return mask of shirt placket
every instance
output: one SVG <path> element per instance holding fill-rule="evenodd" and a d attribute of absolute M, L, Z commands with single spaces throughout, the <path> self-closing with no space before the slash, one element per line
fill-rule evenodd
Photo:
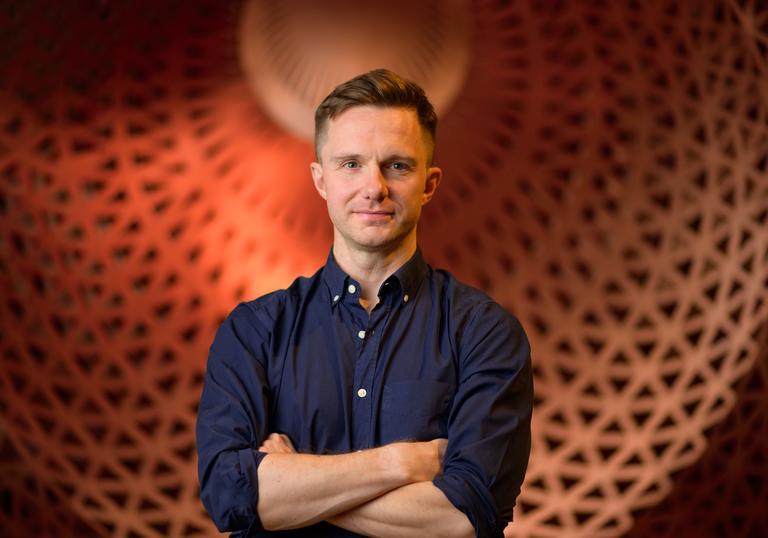
<path fill-rule="evenodd" d="M 379 345 L 380 329 L 384 324 L 388 310 L 387 306 L 380 304 L 373 311 L 369 318 L 361 308 L 363 316 L 355 316 L 358 323 L 355 336 L 358 342 L 358 354 L 354 369 L 353 412 L 353 442 L 356 449 L 372 448 L 372 418 L 373 396 L 375 392 L 374 380 Z"/>

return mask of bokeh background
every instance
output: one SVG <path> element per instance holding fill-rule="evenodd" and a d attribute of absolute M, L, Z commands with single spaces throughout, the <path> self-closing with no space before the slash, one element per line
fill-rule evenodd
<path fill-rule="evenodd" d="M 759 0 L 658 1 L 455 1 L 389 2 L 76 0 L 65 2 L 2 0 L 0 9 L 0 536 L 215 536 L 198 498 L 193 427 L 208 347 L 219 322 L 239 302 L 286 285 L 298 274 L 310 274 L 323 263 L 331 243 L 325 208 L 310 186 L 311 110 L 333 85 L 371 67 L 389 67 L 423 84 L 441 112 L 437 157 L 447 176 L 421 221 L 420 242 L 428 261 L 485 290 L 521 318 L 533 343 L 536 384 L 533 455 L 509 537 L 768 537 L 768 7 Z"/>

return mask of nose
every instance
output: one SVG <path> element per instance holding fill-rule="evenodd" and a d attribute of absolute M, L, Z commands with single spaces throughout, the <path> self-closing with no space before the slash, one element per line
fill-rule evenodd
<path fill-rule="evenodd" d="M 366 199 L 378 200 L 382 200 L 388 196 L 388 191 L 387 180 L 379 167 L 371 167 L 371 173 L 367 175 L 364 187 L 364 194 Z"/>

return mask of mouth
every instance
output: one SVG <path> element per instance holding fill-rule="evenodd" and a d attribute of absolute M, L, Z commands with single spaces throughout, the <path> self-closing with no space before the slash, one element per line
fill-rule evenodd
<path fill-rule="evenodd" d="M 390 211 L 378 210 L 358 210 L 353 212 L 353 214 L 365 220 L 372 221 L 384 220 L 390 218 L 394 213 Z"/>

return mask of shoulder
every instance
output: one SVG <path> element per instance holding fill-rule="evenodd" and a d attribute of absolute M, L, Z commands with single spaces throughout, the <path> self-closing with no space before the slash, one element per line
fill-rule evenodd
<path fill-rule="evenodd" d="M 232 312 L 245 311 L 260 318 L 276 319 L 287 310 L 292 310 L 308 299 L 314 294 L 321 283 L 320 271 L 309 277 L 299 276 L 286 288 L 273 291 L 251 300 L 239 304 Z"/>
<path fill-rule="evenodd" d="M 318 274 L 311 277 L 298 277 L 285 289 L 276 290 L 251 300 L 241 302 L 234 307 L 227 316 L 221 326 L 220 332 L 232 333 L 245 343 L 255 344 L 270 340 L 272 334 L 276 328 L 290 320 L 301 308 L 301 304 L 307 300 L 317 286 Z"/>
<path fill-rule="evenodd" d="M 448 271 L 441 269 L 432 269 L 431 274 L 432 285 L 440 299 L 442 309 L 448 319 L 454 336 L 462 348 L 486 338 L 491 332 L 500 337 L 504 336 L 511 342 L 528 346 L 527 337 L 520 321 L 509 309 L 504 307 L 482 290 L 461 281 Z"/>
<path fill-rule="evenodd" d="M 519 324 L 516 317 L 506 308 L 500 304 L 482 290 L 461 281 L 448 271 L 443 269 L 431 269 L 431 275 L 432 285 L 440 296 L 443 308 L 448 310 L 452 316 L 463 319 L 468 322 L 479 316 L 503 321 L 512 322 Z"/>

